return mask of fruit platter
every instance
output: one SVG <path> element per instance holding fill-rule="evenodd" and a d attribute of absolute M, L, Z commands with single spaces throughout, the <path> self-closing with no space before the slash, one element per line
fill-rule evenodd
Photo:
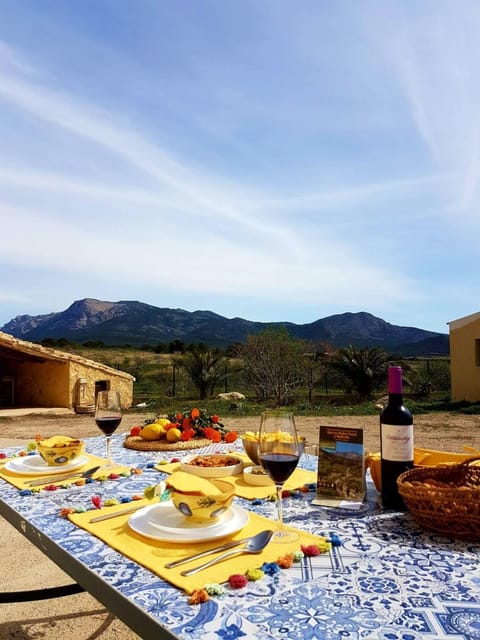
<path fill-rule="evenodd" d="M 199 448 L 210 444 L 223 442 L 230 443 L 234 442 L 237 438 L 236 432 L 226 430 L 218 415 L 209 416 L 201 409 L 195 407 L 191 409 L 169 414 L 165 417 L 154 417 L 148 420 L 141 426 L 132 427 L 124 442 L 126 448 L 145 451 L 153 451 L 186 450 Z"/>

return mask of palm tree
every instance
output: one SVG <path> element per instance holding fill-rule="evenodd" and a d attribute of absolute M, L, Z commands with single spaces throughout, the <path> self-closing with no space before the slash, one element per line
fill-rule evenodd
<path fill-rule="evenodd" d="M 200 400 L 204 400 L 208 395 L 212 395 L 216 386 L 223 380 L 224 374 L 223 359 L 222 355 L 216 352 L 202 349 L 194 349 L 186 354 L 181 362 L 181 366 L 185 369 L 193 384 L 199 392 Z"/>
<path fill-rule="evenodd" d="M 351 345 L 349 347 L 341 348 L 337 353 L 337 357 L 333 360 L 332 365 L 336 370 L 343 374 L 345 381 L 345 386 L 356 394 L 359 400 L 363 401 L 371 398 L 374 391 L 380 384 L 384 382 L 388 367 L 388 356 L 386 352 L 379 347 L 363 347 L 359 348 Z"/>

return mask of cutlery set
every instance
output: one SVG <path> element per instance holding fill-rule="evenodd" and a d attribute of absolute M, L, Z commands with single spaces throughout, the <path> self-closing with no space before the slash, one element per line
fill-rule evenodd
<path fill-rule="evenodd" d="M 91 477 L 94 473 L 100 469 L 100 466 L 96 466 L 83 472 L 79 471 L 65 474 L 57 474 L 52 476 L 39 478 L 28 482 L 26 484 L 31 487 L 34 487 L 48 484 L 61 482 L 72 479 L 78 479 L 87 478 Z"/>
<path fill-rule="evenodd" d="M 211 560 L 196 567 L 181 572 L 181 576 L 189 576 L 223 561 L 236 555 L 245 554 L 258 554 L 266 547 L 272 537 L 274 532 L 271 530 L 265 530 L 253 536 L 236 541 L 233 541 L 206 551 L 189 556 L 166 564 L 165 568 L 172 568 L 180 565 L 220 551 L 224 551 L 241 545 L 245 545 L 243 548 L 230 550 Z"/>

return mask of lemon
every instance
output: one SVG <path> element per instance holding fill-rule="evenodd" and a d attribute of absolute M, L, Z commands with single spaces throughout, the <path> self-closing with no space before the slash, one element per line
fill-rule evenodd
<path fill-rule="evenodd" d="M 143 439 L 148 440 L 159 440 L 164 432 L 163 428 L 160 424 L 152 423 L 147 425 L 141 430 L 139 434 Z"/>
<path fill-rule="evenodd" d="M 181 431 L 177 428 L 172 428 L 168 430 L 166 434 L 166 438 L 168 442 L 178 442 L 181 438 Z"/>
<path fill-rule="evenodd" d="M 155 424 L 157 424 L 163 427 L 166 425 L 170 424 L 170 420 L 169 420 L 166 418 L 158 418 L 155 422 Z"/>

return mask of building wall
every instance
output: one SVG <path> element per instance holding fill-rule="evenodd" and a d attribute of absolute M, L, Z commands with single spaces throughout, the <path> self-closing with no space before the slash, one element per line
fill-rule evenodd
<path fill-rule="evenodd" d="M 133 400 L 133 386 L 134 378 L 127 373 L 115 370 L 96 362 L 15 338 L 0 331 L 0 406 L 28 406 L 77 408 L 80 400 L 84 411 L 88 411 L 95 402 L 95 386 L 120 391 L 123 409 L 130 408 Z"/>
<path fill-rule="evenodd" d="M 480 318 L 456 328 L 450 327 L 450 349 L 452 400 L 474 402 L 480 401 Z"/>
<path fill-rule="evenodd" d="M 55 407 L 70 407 L 69 380 L 69 367 L 67 362 L 60 362 L 51 360 L 41 361 L 27 360 L 23 362 L 13 360 L 9 363 L 15 379 L 15 404 L 24 406 Z"/>
<path fill-rule="evenodd" d="M 131 407 L 133 399 L 133 380 L 123 376 L 116 375 L 114 372 L 110 373 L 94 367 L 86 366 L 78 362 L 70 361 L 70 381 L 69 386 L 70 406 L 75 408 L 79 405 L 84 407 L 95 405 L 95 392 L 96 382 L 106 381 L 108 388 L 119 391 L 121 398 L 122 408 L 126 409 Z"/>

